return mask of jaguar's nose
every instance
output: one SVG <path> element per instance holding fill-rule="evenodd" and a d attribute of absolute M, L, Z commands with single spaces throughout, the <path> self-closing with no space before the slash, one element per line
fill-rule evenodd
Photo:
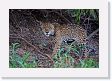
<path fill-rule="evenodd" d="M 47 35 L 49 32 L 46 32 Z"/>

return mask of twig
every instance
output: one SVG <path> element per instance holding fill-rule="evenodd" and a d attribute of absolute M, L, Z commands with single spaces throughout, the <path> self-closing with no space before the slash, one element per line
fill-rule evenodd
<path fill-rule="evenodd" d="M 53 12 L 57 14 L 62 18 L 66 20 L 69 24 L 71 24 L 73 23 L 69 21 L 69 20 L 59 13 L 55 11 L 51 11 L 48 13 L 53 13 Z"/>
<path fill-rule="evenodd" d="M 97 29 L 86 38 L 89 39 L 99 31 L 99 28 Z"/>
<path fill-rule="evenodd" d="M 11 37 L 10 35 L 10 38 L 22 39 L 23 40 L 28 44 L 33 47 L 33 48 L 37 50 L 38 49 L 40 48 L 36 47 L 30 43 L 25 39 L 21 37 Z M 40 52 L 40 51 L 39 50 L 39 52 Z"/>

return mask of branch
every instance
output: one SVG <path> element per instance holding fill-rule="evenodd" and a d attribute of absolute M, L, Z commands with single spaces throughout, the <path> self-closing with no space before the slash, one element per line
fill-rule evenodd
<path fill-rule="evenodd" d="M 61 14 L 55 11 L 51 11 L 48 13 L 52 13 L 53 12 L 57 14 L 62 18 L 66 20 L 69 24 L 72 24 L 72 22 L 71 22 L 65 17 Z"/>
<path fill-rule="evenodd" d="M 89 39 L 99 31 L 99 28 L 97 29 L 88 36 L 87 39 Z"/>
<path fill-rule="evenodd" d="M 24 40 L 25 42 L 31 46 L 36 50 L 38 50 L 39 53 L 48 57 L 52 62 L 53 64 L 54 62 L 51 57 L 47 54 L 43 54 L 39 49 L 40 48 L 33 45 L 25 39 L 21 37 L 11 37 L 10 35 L 10 38 L 15 38 Z"/>

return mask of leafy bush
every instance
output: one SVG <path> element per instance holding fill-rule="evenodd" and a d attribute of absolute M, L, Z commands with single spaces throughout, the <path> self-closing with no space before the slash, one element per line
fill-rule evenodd
<path fill-rule="evenodd" d="M 54 66 L 52 67 L 57 68 L 98 68 L 98 63 L 95 59 L 91 58 L 87 58 L 83 59 L 81 57 L 81 51 L 79 50 L 84 49 L 84 46 L 80 45 L 79 46 L 73 43 L 67 47 L 66 45 L 66 49 L 67 48 L 66 52 L 64 52 L 64 48 L 61 48 L 58 52 L 53 58 L 54 62 Z M 73 58 L 70 54 L 71 51 L 74 51 L 74 54 L 77 54 L 75 55 L 79 57 L 78 60 L 78 61 L 74 59 L 76 58 Z"/>
<path fill-rule="evenodd" d="M 69 14 L 73 17 L 76 23 L 77 24 L 81 24 L 81 19 L 87 20 L 85 19 L 92 20 L 98 21 L 99 16 L 98 18 L 99 14 L 97 13 L 99 13 L 98 9 L 70 9 L 68 10 L 67 10 Z"/>
<path fill-rule="evenodd" d="M 29 52 L 25 52 L 22 57 L 18 54 L 17 53 L 17 48 L 21 47 L 20 46 L 19 43 L 15 43 L 10 46 L 9 60 L 9 67 L 12 68 L 36 68 L 37 66 L 35 59 L 34 58 L 33 62 L 30 63 L 28 60 L 29 56 L 30 58 L 30 53 Z"/>
<path fill-rule="evenodd" d="M 54 68 L 61 68 L 74 67 L 74 60 L 67 52 L 64 54 L 60 53 L 65 49 L 61 48 L 57 54 L 53 57 L 53 59 L 55 63 L 54 64 Z M 69 51 L 68 50 L 68 52 L 69 52 Z"/>

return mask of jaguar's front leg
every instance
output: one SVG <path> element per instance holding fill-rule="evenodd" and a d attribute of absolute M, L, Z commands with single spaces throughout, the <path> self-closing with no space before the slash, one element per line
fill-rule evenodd
<path fill-rule="evenodd" d="M 59 32 L 57 36 L 56 34 L 55 41 L 55 45 L 53 49 L 52 56 L 52 57 L 56 54 L 57 54 L 61 46 L 61 35 L 60 37 Z"/>

